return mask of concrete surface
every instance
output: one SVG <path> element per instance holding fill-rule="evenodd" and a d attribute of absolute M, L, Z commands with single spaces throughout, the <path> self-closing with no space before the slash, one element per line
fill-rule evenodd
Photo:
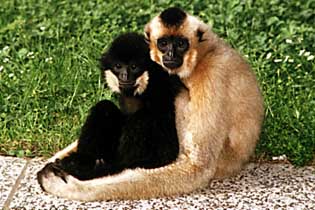
<path fill-rule="evenodd" d="M 67 200 L 50 195 L 41 190 L 36 180 L 36 172 L 42 168 L 44 162 L 38 159 L 27 160 L 9 157 L 0 157 L 0 209 L 106 209 L 243 209 L 315 209 L 315 167 L 310 166 L 301 168 L 296 168 L 289 164 L 280 164 L 266 163 L 262 164 L 254 163 L 249 164 L 241 174 L 223 181 L 212 181 L 207 188 L 195 192 L 190 194 L 180 196 L 156 199 L 131 201 L 116 201 L 82 202 Z"/>

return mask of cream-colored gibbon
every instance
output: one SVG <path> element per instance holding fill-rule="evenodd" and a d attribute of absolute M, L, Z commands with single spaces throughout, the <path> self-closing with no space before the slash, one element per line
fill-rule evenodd
<path fill-rule="evenodd" d="M 153 169 L 136 169 L 126 170 L 119 174 L 91 180 L 81 181 L 71 176 L 66 176 L 66 183 L 59 177 L 51 174 L 44 179 L 47 191 L 59 196 L 86 201 L 116 199 L 134 199 L 176 195 L 189 192 L 206 186 L 211 179 L 229 176 L 238 172 L 253 153 L 259 137 L 264 114 L 262 97 L 255 76 L 250 67 L 244 59 L 213 32 L 209 26 L 197 18 L 177 8 L 169 8 L 151 20 L 145 27 L 145 34 L 150 46 L 150 53 L 151 59 L 158 63 L 171 75 L 177 74 L 188 90 L 180 93 L 175 99 L 176 125 L 180 148 L 179 155 L 176 161 L 164 167 Z"/>

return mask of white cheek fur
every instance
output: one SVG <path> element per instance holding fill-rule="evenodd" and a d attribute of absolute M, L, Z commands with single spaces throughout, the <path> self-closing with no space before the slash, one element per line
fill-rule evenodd
<path fill-rule="evenodd" d="M 149 76 L 148 71 L 145 71 L 141 76 L 137 78 L 135 85 L 137 87 L 135 91 L 134 90 L 134 95 L 140 94 L 138 95 L 140 95 L 144 92 L 147 87 L 149 80 Z"/>
<path fill-rule="evenodd" d="M 105 73 L 105 79 L 107 84 L 110 89 L 114 92 L 120 93 L 119 85 L 119 81 L 117 77 L 110 71 L 112 70 L 106 70 Z"/>

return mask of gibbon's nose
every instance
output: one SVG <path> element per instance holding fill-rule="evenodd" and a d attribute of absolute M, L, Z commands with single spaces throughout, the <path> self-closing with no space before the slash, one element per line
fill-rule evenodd
<path fill-rule="evenodd" d="M 175 53 L 175 49 L 171 43 L 167 52 L 167 56 L 172 59 L 173 58 L 174 58 Z"/>
<path fill-rule="evenodd" d="M 167 52 L 167 56 L 169 56 L 171 58 L 175 57 L 174 56 L 174 51 L 175 50 L 171 49 Z"/>
<path fill-rule="evenodd" d="M 128 75 L 126 71 L 122 71 L 124 72 L 121 72 L 119 76 L 122 81 L 127 81 L 128 79 Z"/>

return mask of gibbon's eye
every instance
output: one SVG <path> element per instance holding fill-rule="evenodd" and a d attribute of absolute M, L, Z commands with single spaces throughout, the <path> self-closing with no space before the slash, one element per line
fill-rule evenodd
<path fill-rule="evenodd" d="M 122 65 L 118 63 L 114 65 L 114 68 L 117 69 L 117 70 L 122 68 Z"/>
<path fill-rule="evenodd" d="M 134 64 L 133 63 L 130 67 L 130 68 L 132 71 L 136 71 L 137 70 L 137 66 Z"/>
<path fill-rule="evenodd" d="M 163 51 L 167 49 L 168 43 L 166 39 L 165 38 L 161 38 L 157 40 L 157 46 L 159 50 Z"/>
<path fill-rule="evenodd" d="M 177 41 L 177 46 L 180 50 L 184 51 L 187 50 L 188 46 L 188 41 L 184 39 L 181 39 Z"/>

